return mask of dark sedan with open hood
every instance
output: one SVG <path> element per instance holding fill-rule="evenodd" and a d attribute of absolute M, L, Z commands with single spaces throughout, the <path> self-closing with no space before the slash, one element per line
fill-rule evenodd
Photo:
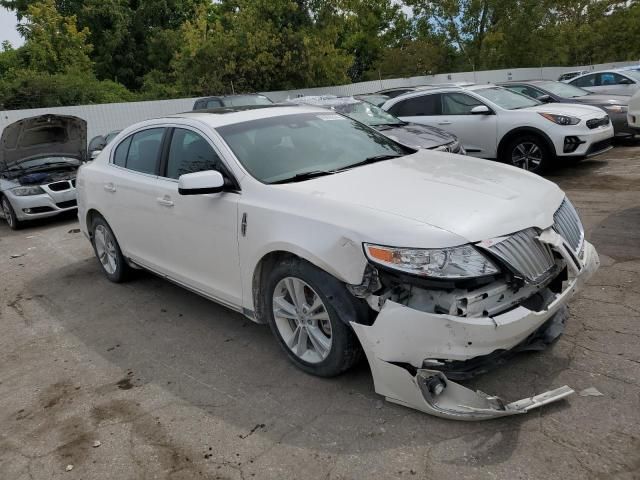
<path fill-rule="evenodd" d="M 26 220 L 52 216 L 70 210 L 77 208 L 75 181 L 77 169 L 85 159 L 87 146 L 87 126 L 84 120 L 73 116 L 43 115 L 20 120 L 4 128 L 0 141 L 0 214 L 7 222 L 12 229 L 17 229 Z"/>
<path fill-rule="evenodd" d="M 373 104 L 350 97 L 340 97 L 328 96 L 307 96 L 290 100 L 291 103 L 312 105 L 331 109 L 369 126 L 380 132 L 384 135 L 402 144 L 410 147 L 443 151 L 464 155 L 465 151 L 455 135 L 435 127 L 406 122 L 386 112 Z"/>

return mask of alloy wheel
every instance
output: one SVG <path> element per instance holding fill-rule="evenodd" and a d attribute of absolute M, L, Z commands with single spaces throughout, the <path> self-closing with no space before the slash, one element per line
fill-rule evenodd
<path fill-rule="evenodd" d="M 309 363 L 319 363 L 326 359 L 330 352 L 332 344 L 332 329 L 328 311 L 317 292 L 301 279 L 294 277 L 285 277 L 278 282 L 273 293 L 273 311 L 276 327 L 285 344 L 298 358 Z"/>
<path fill-rule="evenodd" d="M 539 168 L 543 158 L 543 153 L 541 148 L 536 143 L 530 142 L 523 142 L 516 145 L 512 152 L 511 161 L 513 165 L 526 170 L 535 170 Z"/>
<path fill-rule="evenodd" d="M 10 227 L 13 228 L 14 226 L 14 219 L 13 214 L 6 198 L 2 198 L 2 206 L 3 212 L 5 219 Z"/>
<path fill-rule="evenodd" d="M 103 267 L 108 274 L 113 274 L 116 272 L 118 264 L 117 255 L 114 238 L 108 229 L 103 225 L 99 225 L 95 227 L 94 236 L 95 247 L 97 256 Z"/>

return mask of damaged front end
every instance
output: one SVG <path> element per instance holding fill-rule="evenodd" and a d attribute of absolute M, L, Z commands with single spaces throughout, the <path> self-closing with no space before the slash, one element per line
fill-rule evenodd
<path fill-rule="evenodd" d="M 378 314 L 371 325 L 352 323 L 370 364 L 376 391 L 390 401 L 441 417 L 463 420 L 479 420 L 522 413 L 571 395 L 574 391 L 566 386 L 511 403 L 479 391 L 475 392 L 453 381 L 469 379 L 502 363 L 519 351 L 543 349 L 561 334 L 568 314 L 566 305 L 571 297 L 598 268 L 599 260 L 595 248 L 585 240 L 579 218 L 567 231 L 566 218 L 556 214 L 554 226 L 541 231 L 533 228 L 474 245 L 501 267 L 501 273 L 470 281 L 435 282 L 402 274 L 372 265 L 368 266 L 362 285 L 349 287 L 353 294 L 366 300 Z M 577 217 L 571 205 L 565 200 L 558 212 L 569 209 Z"/>

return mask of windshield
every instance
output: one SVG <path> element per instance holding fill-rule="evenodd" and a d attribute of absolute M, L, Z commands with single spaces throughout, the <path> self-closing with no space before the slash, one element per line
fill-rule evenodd
<path fill-rule="evenodd" d="M 560 82 L 546 82 L 542 83 L 534 84 L 534 86 L 537 85 L 555 95 L 565 98 L 575 98 L 585 96 L 591 94 L 591 92 L 585 90 L 575 86 L 568 84 Z"/>
<path fill-rule="evenodd" d="M 640 71 L 636 70 L 627 70 L 623 72 L 626 75 L 636 80 L 637 82 L 640 81 Z"/>
<path fill-rule="evenodd" d="M 20 160 L 7 170 L 28 170 L 54 168 L 58 168 L 67 166 L 70 167 L 78 167 L 81 162 L 77 159 L 69 157 L 41 157 L 39 158 L 35 158 Z"/>
<path fill-rule="evenodd" d="M 406 155 L 411 151 L 365 126 L 349 118 L 328 111 L 324 112 L 284 115 L 240 123 L 217 128 L 217 130 L 242 164 L 251 175 L 263 183 L 281 182 L 309 172 L 323 172 L 332 173 L 337 170 L 345 169 L 375 157 L 398 156 Z"/>
<path fill-rule="evenodd" d="M 262 95 L 239 95 L 239 96 L 223 98 L 224 106 L 237 106 L 260 105 L 271 105 L 273 102 L 268 98 Z"/>
<path fill-rule="evenodd" d="M 338 112 L 348 116 L 351 118 L 371 126 L 388 125 L 398 125 L 404 123 L 399 119 L 388 113 L 376 106 L 365 102 L 360 102 L 358 103 L 350 103 L 337 105 L 333 108 Z"/>
<path fill-rule="evenodd" d="M 541 105 L 541 102 L 538 101 L 526 96 L 506 89 L 501 87 L 492 87 L 473 91 L 475 93 L 483 97 L 504 109 L 512 110 Z"/>

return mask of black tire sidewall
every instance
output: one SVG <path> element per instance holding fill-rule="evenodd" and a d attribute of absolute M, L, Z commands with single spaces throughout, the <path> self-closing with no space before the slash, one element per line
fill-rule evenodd
<path fill-rule="evenodd" d="M 518 144 L 525 142 L 535 143 L 542 152 L 542 159 L 538 168 L 526 170 L 527 171 L 538 174 L 542 173 L 548 169 L 552 154 L 545 140 L 538 135 L 530 134 L 524 134 L 516 137 L 509 142 L 506 149 L 504 161 L 515 168 L 521 168 L 513 164 L 511 160 L 513 151 Z"/>
<path fill-rule="evenodd" d="M 341 319 L 337 310 L 331 300 L 332 295 L 327 293 L 323 286 L 328 281 L 338 282 L 334 277 L 306 262 L 293 259 L 284 261 L 276 265 L 267 275 L 266 282 L 261 292 L 266 317 L 272 332 L 291 361 L 302 370 L 313 375 L 324 377 L 336 376 L 350 368 L 360 357 L 360 346 L 353 330 Z M 304 281 L 321 297 L 330 319 L 332 332 L 332 343 L 330 352 L 326 359 L 318 363 L 309 363 L 296 356 L 285 343 L 276 325 L 273 312 L 273 293 L 278 282 L 286 277 L 294 277 Z"/>
<path fill-rule="evenodd" d="M 12 225 L 9 221 L 9 219 L 5 218 L 8 226 L 13 230 L 18 230 L 21 226 L 21 222 L 18 220 L 12 205 L 6 196 L 2 196 L 3 210 L 4 214 L 4 207 L 5 201 L 11 215 Z"/>
<path fill-rule="evenodd" d="M 104 218 L 98 216 L 93 219 L 91 226 L 91 236 L 93 249 L 97 259 L 103 272 L 108 279 L 114 283 L 118 283 L 122 282 L 126 279 L 128 271 L 128 267 L 126 260 L 122 254 L 119 244 L 112 230 Z M 112 238 L 115 245 L 116 253 L 116 261 L 117 263 L 115 272 L 111 273 L 107 272 L 99 259 L 95 243 L 95 230 L 100 225 L 104 226 L 108 231 Z"/>

